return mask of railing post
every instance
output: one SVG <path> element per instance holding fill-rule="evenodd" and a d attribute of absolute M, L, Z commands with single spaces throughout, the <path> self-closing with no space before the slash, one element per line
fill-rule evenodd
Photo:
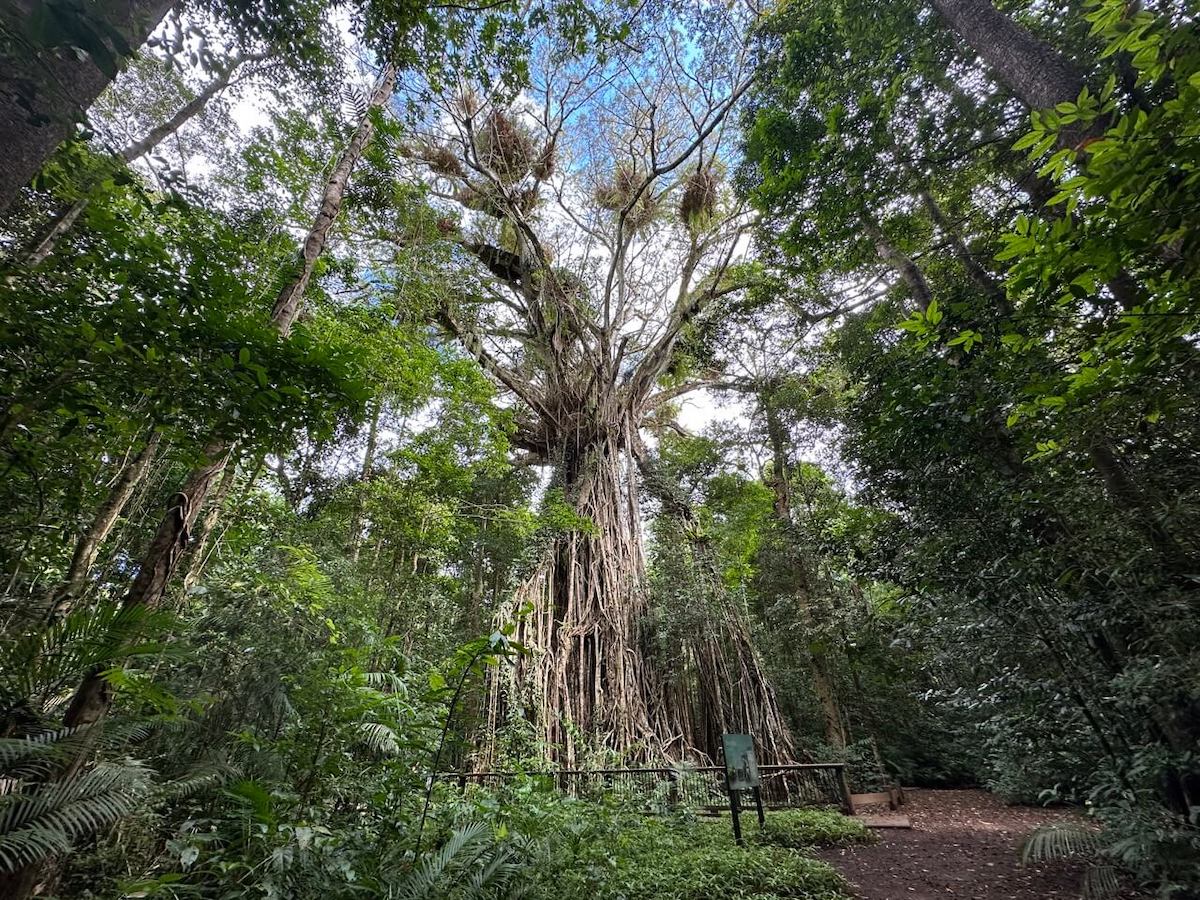
<path fill-rule="evenodd" d="M 840 795 L 842 810 L 847 815 L 854 815 L 854 810 L 844 764 L 835 764 L 837 783 Z"/>

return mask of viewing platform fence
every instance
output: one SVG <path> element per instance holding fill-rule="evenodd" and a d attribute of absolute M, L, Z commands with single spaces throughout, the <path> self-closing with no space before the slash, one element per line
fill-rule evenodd
<path fill-rule="evenodd" d="M 650 812 L 686 808 L 709 812 L 728 809 L 724 767 L 711 766 L 692 768 L 624 768 L 517 773 L 513 772 L 447 772 L 437 774 L 437 780 L 458 785 L 464 791 L 469 784 L 498 789 L 518 779 L 526 779 L 574 798 L 594 800 L 613 797 L 637 804 Z M 853 813 L 844 765 L 840 763 L 808 763 L 800 764 L 759 766 L 762 800 L 765 807 L 775 809 L 821 806 L 834 806 L 848 813 Z"/>

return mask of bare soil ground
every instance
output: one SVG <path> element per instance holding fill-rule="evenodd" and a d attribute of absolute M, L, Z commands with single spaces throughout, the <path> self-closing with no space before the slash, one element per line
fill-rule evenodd
<path fill-rule="evenodd" d="M 950 897 L 965 900 L 1033 900 L 1080 897 L 1083 864 L 1063 860 L 1030 867 L 1020 865 L 1019 846 L 1027 834 L 1041 824 L 1072 819 L 1075 814 L 1068 810 L 1008 806 L 992 795 L 978 790 L 908 790 L 908 801 L 901 809 L 913 822 L 912 830 L 879 829 L 877 844 L 827 849 L 818 855 L 834 866 L 851 882 L 861 900 L 931 900 Z"/>

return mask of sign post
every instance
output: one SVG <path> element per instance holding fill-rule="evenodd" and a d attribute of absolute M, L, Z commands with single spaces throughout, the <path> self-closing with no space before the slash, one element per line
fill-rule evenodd
<path fill-rule="evenodd" d="M 739 792 L 748 790 L 753 792 L 757 810 L 760 828 L 766 823 L 761 798 L 761 782 L 754 750 L 752 736 L 743 734 L 724 734 L 722 740 L 725 759 L 726 788 L 729 794 L 734 836 L 738 846 L 743 844 L 740 823 L 740 803 Z"/>

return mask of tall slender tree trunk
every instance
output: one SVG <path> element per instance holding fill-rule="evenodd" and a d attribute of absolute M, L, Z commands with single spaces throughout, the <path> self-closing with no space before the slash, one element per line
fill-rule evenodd
<path fill-rule="evenodd" d="M 124 606 L 158 606 L 165 594 L 200 510 L 214 483 L 221 477 L 235 441 L 225 437 L 213 437 L 204 448 L 201 463 L 193 469 L 173 499 L 141 561 L 136 578 L 122 601 Z M 374 132 L 370 114 L 389 100 L 395 86 L 395 68 L 389 63 L 371 97 L 368 110 L 336 164 L 323 193 L 322 202 L 300 256 L 300 270 L 278 296 L 271 320 L 281 338 L 286 337 L 299 313 L 303 293 L 341 207 L 350 176 Z M 106 715 L 112 703 L 112 690 L 100 669 L 87 674 L 74 694 L 63 720 L 68 728 L 96 723 Z M 23 900 L 35 888 L 42 866 L 38 864 L 0 875 L 0 895 L 13 900 Z M 68 771 L 82 765 L 82 758 L 74 761 Z"/>
<path fill-rule="evenodd" d="M 171 118 L 150 130 L 146 135 L 123 148 L 116 156 L 123 164 L 128 164 L 148 154 L 164 140 L 177 132 L 185 124 L 205 109 L 209 102 L 232 83 L 234 73 L 243 63 L 266 58 L 266 53 L 234 57 L 219 71 L 218 76 L 195 97 L 178 110 Z M 25 258 L 25 265 L 29 267 L 37 266 L 52 254 L 60 242 L 72 229 L 89 204 L 88 186 L 84 195 L 59 211 Z"/>
<path fill-rule="evenodd" d="M 1011 315 L 1013 310 L 1003 286 L 983 266 L 966 244 L 961 234 L 948 219 L 928 189 L 922 189 L 919 195 L 932 220 L 972 280 L 981 290 L 998 312 L 1005 316 Z"/>
<path fill-rule="evenodd" d="M 287 337 L 299 313 L 299 307 L 318 258 L 323 251 L 334 221 L 339 213 L 352 170 L 359 160 L 373 135 L 372 113 L 386 104 L 395 89 L 396 73 L 395 66 L 388 62 L 368 103 L 367 112 L 335 166 L 325 189 L 320 207 L 300 253 L 298 275 L 281 290 L 272 311 L 272 320 L 280 336 Z"/>
<path fill-rule="evenodd" d="M 149 469 L 159 447 L 161 435 L 155 430 L 139 452 L 123 466 L 108 495 L 98 509 L 90 524 L 79 537 L 63 584 L 54 592 L 50 614 L 51 619 L 59 619 L 67 614 L 82 592 L 84 585 L 99 552 L 125 507 Z"/>
<path fill-rule="evenodd" d="M 378 429 L 381 411 L 381 403 L 377 400 L 373 405 L 362 467 L 360 471 L 360 491 L 373 470 L 378 438 Z M 362 531 L 365 502 L 361 494 L 356 500 L 350 527 L 351 558 L 354 563 L 358 562 L 363 541 Z"/>
<path fill-rule="evenodd" d="M 112 79 L 116 68 L 142 45 L 173 5 L 175 0 L 101 0 L 76 6 L 63 5 L 95 42 L 95 51 L 103 50 L 103 66 L 98 66 L 93 55 L 66 43 L 52 47 L 37 47 L 22 39 L 24 25 L 46 4 L 32 0 L 13 0 L 0 15 L 0 29 L 7 37 L 0 45 L 0 169 L 0 212 L 5 212 L 61 142 L 70 137 L 78 121 Z"/>
<path fill-rule="evenodd" d="M 768 390 L 761 397 L 765 415 L 774 471 L 770 486 L 775 496 L 774 512 L 783 538 L 789 545 L 794 545 L 794 524 L 792 518 L 790 483 L 792 469 L 788 452 L 788 439 L 778 411 Z M 809 667 L 814 691 L 821 709 L 824 735 L 827 743 L 838 750 L 843 750 L 848 743 L 842 711 L 827 655 L 818 642 L 810 640 L 808 648 Z M 809 593 L 808 577 L 804 577 L 797 597 L 805 631 L 815 631 L 816 622 Z M 802 570 L 806 566 L 798 547 L 790 546 L 793 565 Z"/>
<path fill-rule="evenodd" d="M 214 482 L 221 476 L 235 441 L 224 437 L 215 437 L 204 447 L 202 463 L 192 470 L 161 521 L 154 537 L 140 564 L 138 574 L 122 602 L 126 606 L 157 606 L 161 601 L 177 566 L 199 512 Z M 386 102 L 394 89 L 395 69 L 389 66 L 372 96 L 368 111 L 338 161 L 326 186 L 319 211 L 301 252 L 301 270 L 281 292 L 272 313 L 272 323 L 281 338 L 286 337 L 300 311 L 300 300 L 341 206 L 350 175 L 372 135 L 370 112 Z M 100 672 L 95 672 L 81 684 L 67 712 L 66 725 L 90 724 L 103 716 L 112 702 L 107 683 Z"/>

